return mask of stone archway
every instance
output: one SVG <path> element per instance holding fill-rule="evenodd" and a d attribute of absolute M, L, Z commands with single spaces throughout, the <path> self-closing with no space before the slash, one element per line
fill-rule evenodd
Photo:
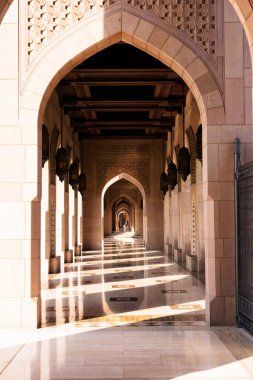
<path fill-rule="evenodd" d="M 102 229 L 102 240 L 104 236 L 104 229 L 103 225 L 104 221 L 104 197 L 106 192 L 110 187 L 110 186 L 114 184 L 118 181 L 122 179 L 124 179 L 133 184 L 138 189 L 142 196 L 142 203 L 143 207 L 142 214 L 143 223 L 142 221 L 143 238 L 144 242 L 147 242 L 147 221 L 148 217 L 146 211 L 147 205 L 147 192 L 141 183 L 135 178 L 131 175 L 127 173 L 124 172 L 114 176 L 113 172 L 111 175 L 111 178 L 107 180 L 103 187 L 101 194 L 101 208 L 102 226 L 101 231 Z M 133 204 L 135 203 L 131 196 L 130 197 L 128 193 L 126 196 L 124 192 L 123 194 L 122 192 L 123 196 L 128 197 Z M 119 195 L 114 199 L 111 201 L 113 202 L 120 197 L 121 197 L 121 193 L 119 197 Z M 129 218 L 130 220 L 130 215 Z"/>
<path fill-rule="evenodd" d="M 1 203 L 1 215 L 9 215 L 1 223 L 1 235 L 3 252 L 7 240 L 11 245 L 8 250 L 16 253 L 15 269 L 20 274 L 16 284 L 26 284 L 11 290 L 12 285 L 8 280 L 2 291 L 4 300 L 0 306 L 7 311 L 6 315 L 20 315 L 14 321 L 0 320 L 1 325 L 24 326 L 37 326 L 39 319 L 40 288 L 39 279 L 39 227 L 41 176 L 41 128 L 43 116 L 48 99 L 59 80 L 72 68 L 84 59 L 114 42 L 123 40 L 147 52 L 171 67 L 185 80 L 195 97 L 200 111 L 203 128 L 203 150 L 205 194 L 205 213 L 212 216 L 205 219 L 207 257 L 211 274 L 207 285 L 208 293 L 207 300 L 210 307 L 207 318 L 213 323 L 217 322 L 216 311 L 219 307 L 224 323 L 228 322 L 226 315 L 233 300 L 233 295 L 226 297 L 225 293 L 219 293 L 218 276 L 216 269 L 216 258 L 222 242 L 215 225 L 220 205 L 215 193 L 213 185 L 212 169 L 209 165 L 210 157 L 217 152 L 212 131 L 220 129 L 226 124 L 224 110 L 223 98 L 216 81 L 209 69 L 201 60 L 202 55 L 184 44 L 179 37 L 172 35 L 157 23 L 154 16 L 147 17 L 144 13 L 131 7 L 117 5 L 111 10 L 97 13 L 73 26 L 52 40 L 52 42 L 43 48 L 28 68 L 22 72 L 20 83 L 20 93 L 18 89 L 18 72 L 15 72 L 15 78 L 2 86 L 4 115 L 15 105 L 13 112 L 8 117 L 2 115 L 1 126 L 18 125 L 18 132 L 14 142 L 9 130 L 5 128 L 6 136 L 4 141 L 7 145 L 8 135 L 10 146 L 1 148 L 1 153 L 5 159 L 12 163 L 13 171 L 7 174 L 4 167 L 0 167 L 0 174 L 3 184 L 9 183 L 22 188 L 23 195 L 14 197 L 15 206 L 5 197 Z M 249 1 L 230 0 L 241 18 L 243 14 L 248 23 L 243 23 L 251 46 L 253 32 L 250 28 L 252 17 L 252 9 Z M 9 266 L 8 257 L 3 256 L 1 270 L 3 274 Z M 20 256 L 26 261 L 26 271 L 20 269 Z M 23 220 L 14 227 L 12 220 Z M 25 61 L 26 57 L 22 55 L 21 60 Z M 9 88 L 6 93 L 6 84 Z"/>
<path fill-rule="evenodd" d="M 143 198 L 137 186 L 128 181 L 120 184 L 117 180 L 114 184 L 115 184 L 114 189 L 109 186 L 108 191 L 113 190 L 112 195 L 108 194 L 108 202 L 106 202 L 107 214 L 107 230 L 109 233 L 120 232 L 119 213 L 123 207 L 128 213 L 129 218 L 128 219 L 129 221 L 127 230 L 132 232 L 135 236 L 143 236 Z M 104 196 L 106 198 L 106 192 Z M 107 235 L 106 232 L 105 230 L 105 235 Z M 104 216 L 106 212 L 105 209 Z M 126 189 L 125 184 L 127 187 Z"/>

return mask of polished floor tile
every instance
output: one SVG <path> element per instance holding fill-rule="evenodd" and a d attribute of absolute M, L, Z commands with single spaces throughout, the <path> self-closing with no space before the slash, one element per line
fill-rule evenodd
<path fill-rule="evenodd" d="M 197 379 L 215 379 L 222 380 L 231 379 L 244 380 L 253 378 L 253 339 L 244 330 L 233 327 L 210 327 L 205 321 L 205 284 L 159 252 L 145 250 L 140 239 L 123 241 L 116 239 L 106 239 L 103 252 L 85 252 L 71 264 L 66 264 L 64 273 L 49 276 L 48 283 L 42 288 L 42 312 L 43 328 L 36 330 L 0 330 L 0 380 L 31 380 L 132 379 L 136 380 L 145 379 L 161 380 L 168 379 L 184 380 Z"/>
<path fill-rule="evenodd" d="M 182 267 L 168 259 L 162 252 L 155 250 L 146 250 L 141 239 L 128 239 L 124 241 L 112 238 L 105 239 L 103 252 L 83 252 L 82 257 L 76 257 L 74 264 L 66 264 L 64 273 L 49 276 L 49 280 L 42 291 L 42 326 L 50 326 L 56 324 L 105 317 L 114 317 L 118 322 L 121 316 L 123 322 L 132 318 L 132 322 L 140 320 L 140 316 L 145 320 L 164 319 L 169 321 L 174 320 L 205 320 L 204 294 L 205 290 L 203 283 L 191 275 Z"/>

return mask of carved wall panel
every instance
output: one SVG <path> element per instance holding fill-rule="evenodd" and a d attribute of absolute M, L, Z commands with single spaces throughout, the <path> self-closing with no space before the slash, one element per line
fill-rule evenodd
<path fill-rule="evenodd" d="M 215 58 L 217 54 L 217 28 L 216 24 L 217 16 L 217 2 L 222 0 L 27 0 L 27 29 L 28 33 L 27 46 L 28 63 L 30 63 L 43 46 L 49 43 L 52 39 L 63 31 L 92 14 L 120 3 L 127 4 L 150 14 L 169 24 L 181 33 L 188 37 L 206 53 L 212 58 Z"/>
<path fill-rule="evenodd" d="M 195 194 L 193 194 L 192 201 L 192 229 L 191 254 L 193 255 L 197 255 L 197 230 L 196 223 L 197 225 L 196 210 L 196 201 Z"/>
<path fill-rule="evenodd" d="M 149 189 L 150 167 L 149 159 L 141 158 L 143 159 L 126 159 L 128 158 L 111 159 L 97 159 L 96 163 L 97 171 L 97 176 L 96 180 L 98 193 L 100 193 L 102 188 L 106 185 L 107 182 L 115 176 L 124 173 L 128 174 L 132 176 L 136 179 L 142 184 L 146 191 Z"/>
<path fill-rule="evenodd" d="M 126 144 L 118 145 L 111 145 L 108 144 L 104 145 L 100 145 L 99 148 L 99 153 L 103 154 L 107 153 L 120 154 L 124 154 L 143 153 L 149 153 L 149 145 L 145 144 L 125 145 Z"/>

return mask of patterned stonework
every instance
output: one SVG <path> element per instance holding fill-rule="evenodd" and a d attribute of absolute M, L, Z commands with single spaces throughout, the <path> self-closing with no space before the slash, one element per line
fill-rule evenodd
<path fill-rule="evenodd" d="M 205 51 L 209 55 L 213 58 L 216 54 L 216 11 L 217 13 L 216 4 L 217 0 L 27 0 L 27 20 L 28 38 L 27 47 L 28 61 L 31 62 L 41 48 L 66 29 L 100 10 L 108 8 L 113 5 L 121 3 L 131 5 L 157 17 L 173 26 L 179 31 L 189 37 Z"/>
<path fill-rule="evenodd" d="M 107 154 L 105 153 L 121 154 L 125 154 L 144 153 L 149 153 L 149 145 L 145 144 L 127 145 L 122 145 L 104 145 L 99 146 L 99 153 L 102 154 L 100 153 Z"/>
<path fill-rule="evenodd" d="M 96 164 L 97 170 L 97 188 L 99 193 L 102 186 L 103 187 L 113 176 L 118 175 L 124 173 L 130 174 L 140 182 L 146 190 L 149 188 L 149 174 L 150 170 L 149 159 L 134 160 L 128 159 L 122 159 L 116 160 L 112 160 L 98 159 Z"/>
<path fill-rule="evenodd" d="M 193 255 L 197 255 L 197 242 L 196 236 L 197 232 L 196 223 L 197 219 L 196 218 L 196 203 L 195 194 L 193 194 L 192 201 L 192 250 L 191 254 Z"/>

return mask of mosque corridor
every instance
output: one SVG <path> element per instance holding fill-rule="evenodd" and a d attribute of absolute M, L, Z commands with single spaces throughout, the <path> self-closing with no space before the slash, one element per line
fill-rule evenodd
<path fill-rule="evenodd" d="M 185 321 L 189 322 L 204 321 L 205 305 L 204 307 L 205 288 L 204 284 L 196 278 L 192 276 L 180 266 L 168 259 L 161 251 L 151 250 L 146 250 L 141 239 L 135 239 L 131 237 L 131 233 L 124 233 L 105 238 L 103 253 L 100 251 L 84 252 L 81 258 L 76 257 L 74 264 L 65 264 L 65 273 L 49 275 L 49 279 L 42 292 L 43 311 L 42 326 L 72 322 L 84 320 L 95 322 L 128 322 L 132 323 L 145 321 L 149 324 L 155 324 L 159 322 L 170 325 L 177 321 Z"/>
<path fill-rule="evenodd" d="M 82 257 L 76 257 L 74 264 L 65 264 L 65 273 L 50 275 L 42 291 L 42 328 L 37 330 L 0 330 L 0 380 L 9 380 L 126 379 L 175 379 L 179 380 L 194 379 L 251 379 L 253 375 L 253 339 L 241 329 L 233 327 L 210 327 L 205 321 L 204 284 L 158 251 L 147 251 L 140 239 L 134 239 L 126 233 L 124 237 L 116 235 L 105 240 L 103 252 L 83 252 Z"/>

